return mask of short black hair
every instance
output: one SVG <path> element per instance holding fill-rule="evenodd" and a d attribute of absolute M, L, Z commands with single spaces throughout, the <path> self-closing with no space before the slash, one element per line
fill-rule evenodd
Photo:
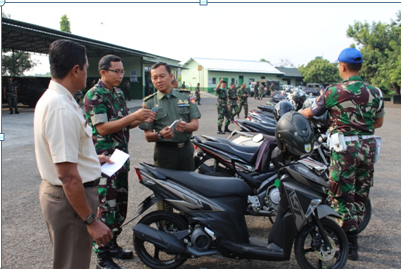
<path fill-rule="evenodd" d="M 227 82 L 225 81 L 220 82 L 223 84 L 223 83 L 227 84 Z"/>
<path fill-rule="evenodd" d="M 362 63 L 345 63 L 348 69 L 348 70 L 353 71 L 360 71 L 362 67 Z"/>
<path fill-rule="evenodd" d="M 117 56 L 113 55 L 106 55 L 101 58 L 98 65 L 98 71 L 100 72 L 102 70 L 108 70 L 111 66 L 111 62 L 121 62 L 121 58 Z"/>
<path fill-rule="evenodd" d="M 151 70 L 158 68 L 160 66 L 164 66 L 166 70 L 169 73 L 167 74 L 171 74 L 171 70 L 169 65 L 166 63 L 162 62 L 158 62 L 154 64 L 150 67 L 150 71 Z"/>
<path fill-rule="evenodd" d="M 51 74 L 52 77 L 58 79 L 62 79 L 66 77 L 68 73 L 75 65 L 79 66 L 82 71 L 87 60 L 86 55 L 86 47 L 75 42 L 70 40 L 61 39 L 55 41 L 50 44 L 49 51 L 49 59 Z"/>

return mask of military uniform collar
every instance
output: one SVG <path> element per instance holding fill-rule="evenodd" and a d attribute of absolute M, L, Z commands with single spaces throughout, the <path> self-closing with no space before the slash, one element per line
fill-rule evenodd
<path fill-rule="evenodd" d="M 363 81 L 361 77 L 359 76 L 352 76 L 348 78 L 343 80 L 343 82 L 352 81 Z"/>
<path fill-rule="evenodd" d="M 157 99 L 160 100 L 164 97 L 165 97 L 166 94 L 164 94 L 159 91 L 157 91 Z M 171 93 L 170 91 L 171 95 L 172 96 L 177 97 L 177 93 L 179 92 L 175 89 L 173 87 Z"/>
<path fill-rule="evenodd" d="M 115 88 L 114 86 L 112 90 L 108 89 L 106 85 L 99 79 L 98 83 L 97 84 L 99 87 L 101 92 L 105 94 L 112 92 L 116 91 L 115 90 Z"/>

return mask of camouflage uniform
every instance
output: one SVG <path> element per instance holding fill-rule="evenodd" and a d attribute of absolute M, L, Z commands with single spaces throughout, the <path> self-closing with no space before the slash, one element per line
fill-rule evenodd
<path fill-rule="evenodd" d="M 126 104 L 123 92 L 117 88 L 109 90 L 100 79 L 97 84 L 86 93 L 84 103 L 84 109 L 86 120 L 92 128 L 92 132 L 97 141 L 95 147 L 98 155 L 102 155 L 111 156 L 116 148 L 128 154 L 129 130 L 128 126 L 121 130 L 112 134 L 101 136 L 95 127 L 95 125 L 120 119 L 128 115 L 129 111 Z M 98 188 L 99 202 L 97 217 L 103 221 L 112 231 L 116 238 L 121 232 L 121 226 L 126 218 L 128 197 L 128 173 L 130 168 L 129 158 L 121 169 L 112 176 L 108 177 L 103 174 Z M 94 248 L 96 253 L 100 253 L 109 251 L 109 246 L 99 247 L 94 241 Z"/>
<path fill-rule="evenodd" d="M 13 81 L 7 81 L 6 84 L 6 92 L 7 100 L 10 112 L 12 115 L 14 108 L 17 115 L 18 113 L 18 101 L 17 96 L 15 91 L 16 89 L 16 83 Z"/>
<path fill-rule="evenodd" d="M 373 125 L 375 120 L 384 116 L 383 102 L 381 100 L 379 90 L 363 82 L 359 76 L 352 76 L 341 83 L 337 85 L 327 88 L 312 106 L 312 113 L 316 116 L 321 115 L 327 109 L 329 112 L 330 121 L 331 125 L 328 131 L 332 134 L 340 132 L 344 134 L 345 138 L 353 136 L 353 141 L 347 141 L 347 151 L 340 153 L 333 151 L 331 156 L 330 179 L 330 194 L 332 198 L 332 206 L 342 217 L 339 222 L 345 232 L 353 232 L 357 230 L 364 214 L 366 200 L 369 194 L 369 189 L 373 185 L 374 159 L 376 151 L 376 140 L 373 138 L 362 138 L 362 135 L 373 135 L 374 131 Z"/>
<path fill-rule="evenodd" d="M 231 120 L 232 116 L 227 106 L 227 93 L 226 89 L 220 88 L 221 89 L 216 89 L 217 96 L 217 100 L 218 124 L 218 128 L 221 129 L 223 121 L 224 121 L 224 117 L 226 117 L 225 123 L 225 127 L 229 127 L 228 126 Z"/>
<path fill-rule="evenodd" d="M 196 101 L 198 102 L 198 105 L 200 105 L 200 99 L 201 101 L 200 92 L 200 88 L 198 85 L 195 90 Z"/>
<path fill-rule="evenodd" d="M 233 88 L 235 89 L 227 89 L 228 103 L 228 108 L 232 117 L 232 121 L 234 117 L 239 112 L 238 101 L 238 97 L 237 92 L 238 88 Z"/>
<path fill-rule="evenodd" d="M 249 90 L 245 88 L 240 88 L 238 92 L 238 95 L 240 102 L 238 110 L 238 118 L 242 108 L 243 107 L 244 107 L 245 117 L 246 118 L 248 114 L 248 102 Z M 244 94 L 248 96 L 244 97 L 243 96 Z"/>
<path fill-rule="evenodd" d="M 259 98 L 259 88 L 258 90 L 259 86 L 258 84 L 255 84 L 254 89 L 254 95 L 255 93 L 254 98 L 257 99 Z"/>

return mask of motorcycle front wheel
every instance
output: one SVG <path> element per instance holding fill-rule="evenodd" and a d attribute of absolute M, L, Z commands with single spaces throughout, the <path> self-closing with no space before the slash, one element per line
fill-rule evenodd
<path fill-rule="evenodd" d="M 323 268 L 338 269 L 343 268 L 347 261 L 348 251 L 348 242 L 345 234 L 340 226 L 334 221 L 328 218 L 324 218 L 319 221 L 321 221 L 324 231 L 320 231 L 314 221 L 304 226 L 298 234 L 295 241 L 294 250 L 296 259 L 300 267 L 306 269 Z M 326 233 L 331 244 L 331 249 L 328 251 L 321 235 L 322 232 Z"/>
<path fill-rule="evenodd" d="M 149 267 L 156 269 L 166 269 L 175 268 L 183 264 L 187 259 L 187 257 L 177 254 L 172 254 L 162 250 L 151 243 L 140 239 L 134 236 L 134 245 L 136 253 L 140 260 Z M 168 233 L 174 233 L 179 231 L 188 229 L 188 226 L 185 220 L 180 215 L 167 211 L 155 211 L 148 214 L 138 222 Z"/>

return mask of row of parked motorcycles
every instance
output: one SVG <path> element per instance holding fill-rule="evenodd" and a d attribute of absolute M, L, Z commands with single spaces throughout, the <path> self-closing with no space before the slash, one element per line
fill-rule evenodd
<path fill-rule="evenodd" d="M 234 259 L 250 259 L 270 261 L 286 261 L 290 259 L 293 247 L 298 265 L 302 268 L 344 268 L 348 254 L 348 242 L 344 230 L 333 220 L 341 216 L 330 207 L 328 176 L 330 154 L 326 134 L 328 126 L 327 115 L 309 120 L 296 111 L 311 105 L 314 101 L 313 96 L 302 100 L 280 100 L 276 103 L 258 106 L 259 110 L 251 111 L 247 121 L 234 120 L 240 130 L 235 130 L 228 139 L 203 135 L 204 141 L 194 135 L 192 142 L 195 148 L 194 162 L 198 172 L 176 171 L 157 167 L 144 163 L 135 168 L 141 184 L 153 191 L 153 195 L 145 199 L 141 205 L 139 215 L 161 200 L 174 210 L 153 211 L 142 218 L 133 229 L 135 250 L 141 261 L 151 268 L 174 268 L 183 264 L 187 259 L 217 255 Z M 272 224 L 267 240 L 250 237 L 246 221 L 246 215 L 267 217 Z M 358 231 L 365 229 L 370 219 L 371 205 L 369 199 L 366 205 L 366 213 Z"/>

